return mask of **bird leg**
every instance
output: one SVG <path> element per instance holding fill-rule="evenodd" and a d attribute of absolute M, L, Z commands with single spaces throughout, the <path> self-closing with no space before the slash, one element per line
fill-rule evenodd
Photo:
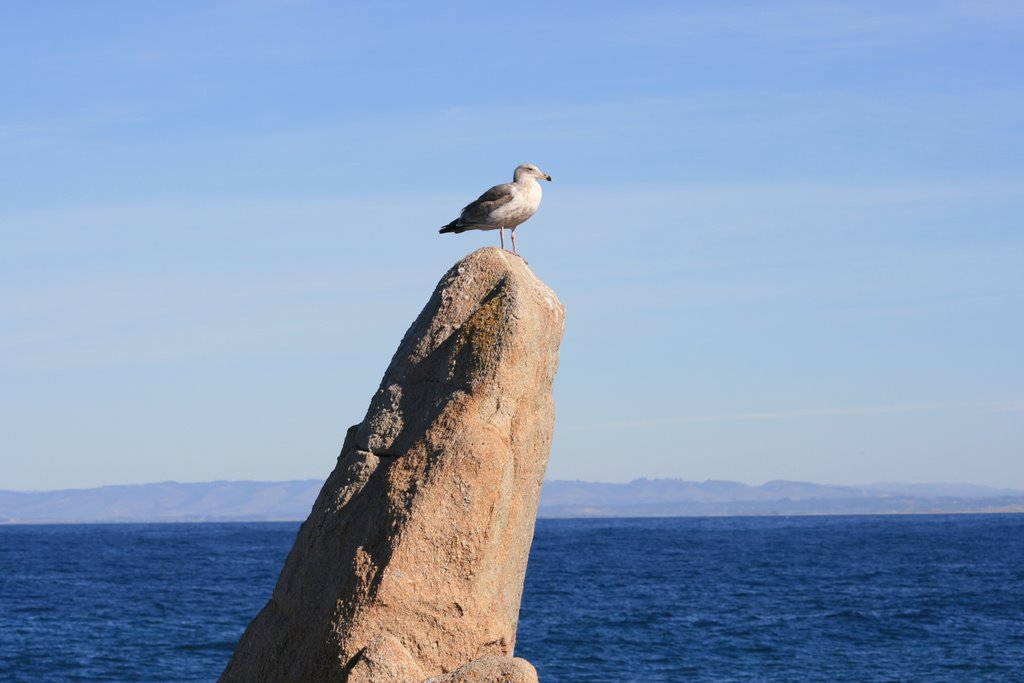
<path fill-rule="evenodd" d="M 515 234 L 515 227 L 511 231 L 512 244 L 513 248 L 512 249 L 512 253 L 522 259 L 524 263 L 528 263 L 525 258 L 518 254 L 517 249 L 516 251 L 514 232 Z"/>
<path fill-rule="evenodd" d="M 504 237 L 503 235 L 504 231 L 504 227 L 499 227 L 499 234 L 501 249 L 503 250 L 505 249 L 504 244 Z"/>

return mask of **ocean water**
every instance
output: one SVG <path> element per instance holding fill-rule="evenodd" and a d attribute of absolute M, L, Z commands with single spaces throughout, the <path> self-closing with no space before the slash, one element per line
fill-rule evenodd
<path fill-rule="evenodd" d="M 534 662 L 543 682 L 588 681 L 920 681 L 925 682 L 1024 681 L 1024 515 L 563 520 L 539 520 L 524 593 L 516 653 Z M 0 681 L 35 683 L 75 681 L 213 681 L 219 675 L 244 627 L 266 601 L 299 525 L 292 523 L 241 524 L 0 526 Z"/>

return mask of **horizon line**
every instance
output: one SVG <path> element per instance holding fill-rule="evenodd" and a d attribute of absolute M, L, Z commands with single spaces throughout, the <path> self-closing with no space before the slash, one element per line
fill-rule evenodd
<path fill-rule="evenodd" d="M 935 481 L 878 481 L 850 484 L 826 483 L 796 479 L 772 479 L 756 484 L 729 479 L 708 478 L 703 480 L 689 479 L 682 477 L 658 477 L 640 476 L 627 481 L 595 481 L 579 479 L 544 479 L 543 484 L 555 482 L 622 486 L 642 481 L 667 481 L 697 484 L 720 483 L 737 484 L 751 488 L 760 488 L 769 484 L 780 483 L 799 484 L 835 488 L 861 489 L 884 486 L 951 486 L 990 489 L 994 491 L 1012 491 L 1024 494 L 1024 487 L 1000 486 L 967 482 Z M 70 491 L 88 491 L 109 488 L 137 488 L 166 485 L 187 486 L 196 486 L 218 484 L 280 484 L 317 483 L 321 486 L 327 478 L 311 478 L 298 479 L 265 480 L 245 479 L 217 479 L 198 481 L 186 481 L 168 480 L 136 483 L 104 484 L 89 486 L 55 488 L 49 489 L 0 489 L 0 493 L 30 494 L 54 493 Z"/>

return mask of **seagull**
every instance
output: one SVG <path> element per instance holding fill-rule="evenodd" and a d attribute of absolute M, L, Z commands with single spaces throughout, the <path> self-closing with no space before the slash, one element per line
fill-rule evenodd
<path fill-rule="evenodd" d="M 440 229 L 439 233 L 461 233 L 467 230 L 499 230 L 501 248 L 504 249 L 504 228 L 511 229 L 512 253 L 517 254 L 514 234 L 516 227 L 530 218 L 537 210 L 541 202 L 542 190 L 537 180 L 542 178 L 551 182 L 551 177 L 532 164 L 523 164 L 515 168 L 513 182 L 496 185 L 488 190 L 476 200 L 465 207 L 458 218 Z"/>

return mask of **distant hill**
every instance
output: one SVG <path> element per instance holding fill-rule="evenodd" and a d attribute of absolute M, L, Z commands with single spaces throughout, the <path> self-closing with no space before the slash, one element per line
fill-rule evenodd
<path fill-rule="evenodd" d="M 875 484 L 860 486 L 837 486 L 789 481 L 772 481 L 757 487 L 730 481 L 693 482 L 672 479 L 638 479 L 625 484 L 603 484 L 573 481 L 549 481 L 545 483 L 540 504 L 541 517 L 621 517 L 676 516 L 925 513 L 952 512 L 1024 512 L 1024 491 L 968 485 L 944 484 Z"/>
<path fill-rule="evenodd" d="M 219 481 L 204 483 L 182 483 L 170 482 L 136 485 L 106 486 L 97 488 L 36 492 L 0 491 L 0 523 L 159 522 L 305 520 L 323 483 L 319 480 L 277 482 Z"/>
<path fill-rule="evenodd" d="M 545 482 L 540 502 L 539 517 L 614 517 L 922 513 L 959 512 L 1024 512 L 1024 491 L 957 484 L 875 484 L 851 487 L 775 480 L 757 487 L 730 481 L 693 482 L 674 479 L 639 479 L 623 484 L 552 480 Z M 205 483 L 162 483 L 37 492 L 0 491 L 0 523 L 172 522 L 305 520 L 322 485 L 320 479 L 278 482 L 220 481 Z"/>

